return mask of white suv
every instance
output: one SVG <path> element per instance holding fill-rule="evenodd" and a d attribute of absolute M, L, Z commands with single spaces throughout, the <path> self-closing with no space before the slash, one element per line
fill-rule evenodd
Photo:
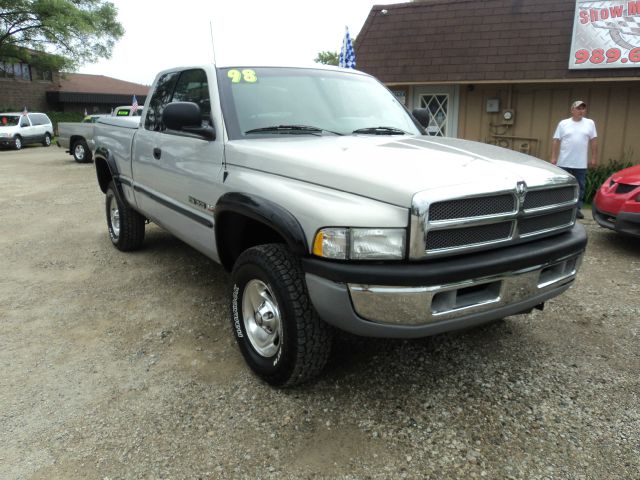
<path fill-rule="evenodd" d="M 53 134 L 53 129 L 52 122 L 46 114 L 42 113 L 31 113 L 27 114 L 17 113 L 2 113 L 0 116 L 0 146 L 8 146 L 18 150 L 24 145 L 31 143 L 40 143 L 45 146 L 50 146 Z"/>

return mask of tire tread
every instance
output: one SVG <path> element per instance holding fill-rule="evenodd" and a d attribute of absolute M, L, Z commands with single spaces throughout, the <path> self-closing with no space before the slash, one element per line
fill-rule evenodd
<path fill-rule="evenodd" d="M 295 343 L 296 349 L 293 367 L 288 375 L 284 376 L 279 372 L 270 377 L 262 377 L 270 383 L 282 387 L 290 387 L 307 382 L 319 375 L 326 365 L 330 356 L 333 332 L 331 327 L 321 320 L 310 301 L 299 260 L 283 244 L 266 244 L 257 246 L 245 251 L 239 258 L 234 269 L 239 268 L 248 263 L 256 264 L 266 270 L 271 270 L 275 275 L 280 287 L 286 290 L 291 301 L 291 309 L 294 313 L 296 325 L 295 331 L 297 336 Z"/>
<path fill-rule="evenodd" d="M 131 207 L 120 200 L 115 189 L 115 185 L 111 182 L 107 190 L 107 200 L 110 190 L 114 196 L 117 202 L 120 215 L 120 233 L 117 242 L 113 242 L 118 249 L 122 251 L 133 251 L 138 249 L 143 245 L 145 234 L 145 218 Z M 106 205 L 108 226 L 110 227 L 109 207 L 107 201 Z"/>

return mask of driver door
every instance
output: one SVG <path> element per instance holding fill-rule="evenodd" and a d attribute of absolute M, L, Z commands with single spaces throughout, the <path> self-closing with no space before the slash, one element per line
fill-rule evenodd
<path fill-rule="evenodd" d="M 223 169 L 223 137 L 219 128 L 217 138 L 211 141 L 189 133 L 168 130 L 162 121 L 162 111 L 168 103 L 179 101 L 194 102 L 200 106 L 203 124 L 213 125 L 208 77 L 206 72 L 200 68 L 166 73 L 159 79 L 144 116 L 143 128 L 139 129 L 134 141 L 133 156 L 133 173 L 136 201 L 141 210 L 179 238 L 209 256 L 217 258 L 213 227 L 214 221 L 213 210 L 219 195 Z"/>

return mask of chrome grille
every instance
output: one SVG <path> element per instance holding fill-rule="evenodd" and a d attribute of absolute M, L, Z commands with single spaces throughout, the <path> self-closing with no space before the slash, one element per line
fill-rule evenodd
<path fill-rule="evenodd" d="M 570 229 L 575 222 L 575 207 L 578 191 L 576 183 L 571 179 L 572 183 L 550 185 L 546 187 L 535 187 L 522 191 L 521 184 L 489 194 L 481 194 L 478 187 L 475 192 L 466 192 L 462 187 L 457 190 L 459 197 L 443 198 L 440 193 L 422 192 L 415 197 L 412 210 L 411 258 L 417 259 L 432 256 L 460 254 L 472 251 L 492 249 L 498 245 L 507 245 L 531 240 Z"/>
<path fill-rule="evenodd" d="M 524 202 L 524 209 L 526 210 L 544 207 L 550 205 L 566 203 L 574 200 L 576 195 L 576 188 L 572 186 L 567 187 L 529 191 L 526 195 Z"/>
<path fill-rule="evenodd" d="M 475 245 L 490 242 L 504 241 L 509 239 L 512 231 L 513 221 L 491 224 L 465 228 L 461 228 L 442 230 L 435 230 L 428 233 L 426 237 L 427 250 L 433 250 L 458 247 L 466 245 Z"/>
<path fill-rule="evenodd" d="M 516 211 L 516 198 L 511 194 L 505 194 L 491 197 L 481 197 L 443 201 L 432 204 L 429 210 L 429 220 L 433 221 L 475 217 L 508 213 Z"/>

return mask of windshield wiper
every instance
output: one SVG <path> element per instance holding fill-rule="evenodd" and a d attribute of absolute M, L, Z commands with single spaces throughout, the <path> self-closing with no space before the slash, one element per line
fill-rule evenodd
<path fill-rule="evenodd" d="M 380 127 L 372 127 L 356 129 L 351 133 L 356 134 L 363 134 L 386 135 L 404 135 L 409 133 L 403 130 L 393 127 L 378 126 Z"/>
<path fill-rule="evenodd" d="M 291 133 L 295 134 L 299 133 L 320 134 L 327 132 L 337 135 L 343 135 L 340 133 L 316 127 L 304 125 L 278 125 L 276 126 L 272 126 L 253 129 L 244 132 L 244 134 L 259 133 L 270 133 L 287 134 Z"/>

